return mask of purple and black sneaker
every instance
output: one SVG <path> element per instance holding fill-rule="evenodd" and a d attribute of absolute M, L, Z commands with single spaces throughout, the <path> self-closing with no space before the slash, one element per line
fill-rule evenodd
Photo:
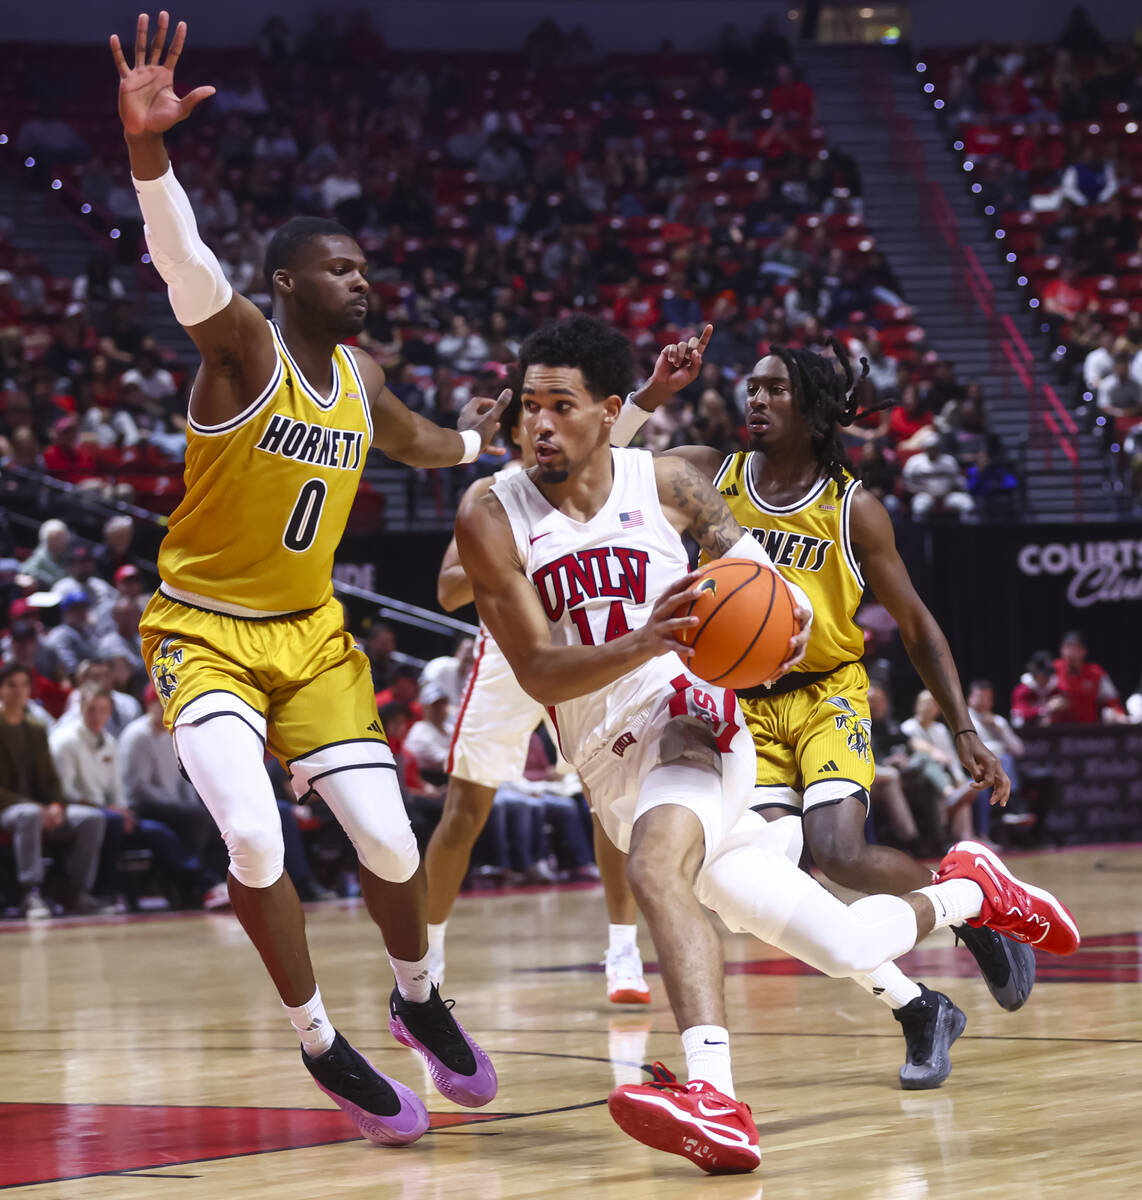
<path fill-rule="evenodd" d="M 365 1137 L 376 1144 L 387 1145 L 409 1144 L 419 1139 L 429 1127 L 429 1118 L 425 1106 L 416 1094 L 404 1085 L 381 1074 L 337 1032 L 333 1045 L 321 1055 L 311 1056 L 302 1050 L 303 1062 L 320 1089 L 351 1117 Z"/>
<path fill-rule="evenodd" d="M 451 1013 L 454 1000 L 443 1001 L 435 984 L 426 1003 L 413 1003 L 403 998 L 395 987 L 390 998 L 390 1031 L 399 1042 L 416 1051 L 424 1058 L 436 1088 L 444 1097 L 466 1107 L 480 1107 L 490 1102 L 497 1095 L 498 1079 L 489 1057 L 467 1034 Z"/>

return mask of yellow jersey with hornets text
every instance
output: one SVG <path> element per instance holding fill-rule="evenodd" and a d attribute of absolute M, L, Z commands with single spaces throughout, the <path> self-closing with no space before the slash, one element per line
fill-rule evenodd
<path fill-rule="evenodd" d="M 806 657 L 790 674 L 829 672 L 842 664 L 860 661 L 864 651 L 864 633 L 854 620 L 863 595 L 864 583 L 851 541 L 849 527 L 851 504 L 860 483 L 845 472 L 843 489 L 832 479 L 824 476 L 798 502 L 782 507 L 772 506 L 759 497 L 752 484 L 753 452 L 739 452 L 727 457 L 714 481 L 738 523 L 762 544 L 780 572 L 806 592 L 814 608 L 814 619 Z"/>
<path fill-rule="evenodd" d="M 177 600 L 240 616 L 291 613 L 320 607 L 331 597 L 333 556 L 344 532 L 373 433 L 366 389 L 350 351 L 342 345 L 334 348 L 332 390 L 324 397 L 303 377 L 273 322 L 269 323 L 278 357 L 273 376 L 261 395 L 232 420 L 212 427 L 188 421 L 184 499 L 171 517 L 158 559 L 163 592 Z"/>

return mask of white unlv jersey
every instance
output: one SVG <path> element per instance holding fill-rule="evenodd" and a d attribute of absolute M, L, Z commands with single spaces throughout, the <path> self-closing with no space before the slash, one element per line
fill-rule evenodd
<path fill-rule="evenodd" d="M 668 523 L 659 503 L 652 454 L 638 449 L 611 449 L 614 479 L 607 501 L 589 522 L 578 522 L 552 507 L 525 472 L 497 480 L 491 488 L 507 512 L 526 574 L 536 588 L 555 645 L 601 644 L 646 624 L 657 598 L 690 569 L 680 534 Z M 664 687 L 686 670 L 678 656 L 672 653 L 653 659 L 598 692 L 559 704 L 553 712 L 563 753 L 576 767 L 627 728 L 630 715 L 661 696 Z"/>

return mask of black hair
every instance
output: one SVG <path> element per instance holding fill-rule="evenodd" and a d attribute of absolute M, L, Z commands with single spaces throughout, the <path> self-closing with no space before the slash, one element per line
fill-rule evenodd
<path fill-rule="evenodd" d="M 0 684 L 6 683 L 8 679 L 18 674 L 24 674 L 28 679 L 30 684 L 32 677 L 32 670 L 17 661 L 12 661 L 0 667 Z"/>
<path fill-rule="evenodd" d="M 270 292 L 274 291 L 273 276 L 277 270 L 290 268 L 296 260 L 299 250 L 316 238 L 330 236 L 354 237 L 350 231 L 338 222 L 329 219 L 300 215 L 289 220 L 275 231 L 267 246 L 264 261 L 264 277 Z"/>
<path fill-rule="evenodd" d="M 855 376 L 848 351 L 834 336 L 827 341 L 836 359 L 805 349 L 774 345 L 768 351 L 785 363 L 799 410 L 809 429 L 813 451 L 827 475 L 844 488 L 843 470 L 853 471 L 853 466 L 839 434 L 839 428 L 851 426 L 858 419 L 891 406 L 891 401 L 886 400 L 867 406 L 861 402 L 869 366 L 867 358 L 862 357 L 860 376 Z"/>
<path fill-rule="evenodd" d="M 393 668 L 392 673 L 393 680 L 407 678 L 418 682 L 421 674 L 420 668 L 410 663 L 400 663 Z"/>
<path fill-rule="evenodd" d="M 531 365 L 578 368 L 589 392 L 598 400 L 613 395 L 624 397 L 632 390 L 635 370 L 632 348 L 626 336 L 600 319 L 584 315 L 577 315 L 561 321 L 547 323 L 527 337 L 520 350 L 519 363 L 521 374 L 525 375 Z"/>
<path fill-rule="evenodd" d="M 1032 672 L 1039 672 L 1051 675 L 1054 671 L 1054 657 L 1049 651 L 1043 650 L 1039 650 L 1032 654 L 1028 662 L 1028 670 Z"/>
<path fill-rule="evenodd" d="M 1065 644 L 1069 642 L 1076 642 L 1085 648 L 1087 644 L 1085 636 L 1081 631 L 1069 631 L 1064 634 L 1061 640 L 1060 644 Z"/>

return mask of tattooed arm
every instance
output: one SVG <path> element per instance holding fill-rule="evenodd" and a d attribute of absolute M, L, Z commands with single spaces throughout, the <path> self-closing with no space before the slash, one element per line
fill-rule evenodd
<path fill-rule="evenodd" d="M 915 590 L 907 570 L 897 550 L 890 518 L 880 501 L 860 487 L 851 503 L 851 533 L 857 558 L 869 587 L 897 622 L 904 646 L 920 677 L 937 702 L 953 734 L 957 734 L 955 744 L 960 760 L 978 789 L 993 788 L 991 803 L 1006 805 L 1011 784 L 997 757 L 984 746 L 973 726 L 952 654 L 941 629 Z"/>
<path fill-rule="evenodd" d="M 655 458 L 654 463 L 660 504 L 667 519 L 679 533 L 689 535 L 710 560 L 725 557 L 748 557 L 777 571 L 768 554 L 736 521 L 723 498 L 700 468 L 686 458 L 663 456 Z M 788 656 L 771 683 L 804 658 L 814 613 L 805 592 L 786 577 L 797 604 L 796 613 L 800 628 L 791 640 Z"/>

